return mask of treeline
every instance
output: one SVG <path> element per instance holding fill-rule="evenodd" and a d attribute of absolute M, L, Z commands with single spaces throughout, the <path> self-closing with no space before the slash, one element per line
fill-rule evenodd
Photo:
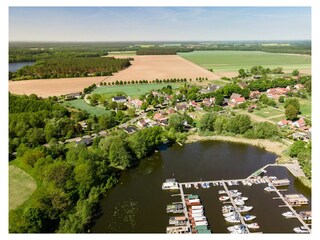
<path fill-rule="evenodd" d="M 209 112 L 204 115 L 200 120 L 197 126 L 200 132 L 209 132 L 212 134 L 222 135 L 239 134 L 246 138 L 272 139 L 278 140 L 281 136 L 281 132 L 279 130 L 276 125 L 268 122 L 262 122 L 256 123 L 252 122 L 249 116 L 245 114 L 233 115 L 235 116 L 220 115 L 214 112 Z"/>
<path fill-rule="evenodd" d="M 101 58 L 103 57 L 93 57 L 89 58 L 81 57 L 78 58 L 70 57 L 67 58 L 54 58 L 45 60 L 37 61 L 36 65 L 30 66 L 26 66 L 20 69 L 14 73 L 9 72 L 9 79 L 13 80 L 28 79 L 40 79 L 59 78 L 76 77 L 99 76 L 105 76 L 112 75 L 112 73 L 117 72 L 131 65 L 129 59 L 118 59 L 111 57 Z"/>
<path fill-rule="evenodd" d="M 158 48 L 151 47 L 147 48 L 141 48 L 135 53 L 138 55 L 176 55 L 178 51 L 179 52 L 190 52 L 194 51 L 192 49 L 182 48 L 170 48 L 160 47 Z"/>
<path fill-rule="evenodd" d="M 65 147 L 52 140 L 48 148 L 40 147 L 32 149 L 22 145 L 18 148 L 15 164 L 24 169 L 36 179 L 39 184 L 37 190 L 26 203 L 9 213 L 9 233 L 46 233 L 50 232 L 69 233 L 76 233 L 87 232 L 94 217 L 98 209 L 99 198 L 109 189 L 117 183 L 117 176 L 115 168 L 123 170 L 137 165 L 141 159 L 151 153 L 161 144 L 170 139 L 170 133 L 157 126 L 151 128 L 147 128 L 133 134 L 129 135 L 125 133 L 121 130 L 110 133 L 107 137 L 95 139 L 93 145 L 89 148 L 81 144 L 75 147 Z"/>
<path fill-rule="evenodd" d="M 305 174 L 307 178 L 311 179 L 311 158 L 312 154 L 311 143 L 307 143 L 303 141 L 299 140 L 300 141 L 296 141 L 290 146 L 289 153 L 290 157 L 295 157 L 298 159 L 300 166 L 301 164 L 302 169 Z"/>

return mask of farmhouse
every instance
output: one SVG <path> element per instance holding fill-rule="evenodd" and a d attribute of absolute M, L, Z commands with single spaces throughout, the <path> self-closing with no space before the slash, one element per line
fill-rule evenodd
<path fill-rule="evenodd" d="M 148 124 L 145 119 L 141 119 L 137 122 L 137 126 L 140 128 L 143 128 L 147 126 Z"/>
<path fill-rule="evenodd" d="M 259 97 L 261 93 L 258 91 L 251 91 L 249 96 L 251 99 L 255 99 Z"/>
<path fill-rule="evenodd" d="M 279 99 L 280 96 L 286 96 L 290 90 L 287 88 L 272 88 L 267 90 L 267 97 L 274 99 Z"/>
<path fill-rule="evenodd" d="M 173 108 L 169 108 L 167 111 L 167 114 L 170 115 L 175 113 L 175 110 Z"/>
<path fill-rule="evenodd" d="M 239 105 L 240 104 L 244 103 L 246 101 L 244 97 L 240 97 L 242 96 L 239 94 L 234 93 L 230 96 L 230 100 L 228 102 L 228 106 L 233 107 L 235 107 Z"/>
<path fill-rule="evenodd" d="M 131 101 L 130 99 L 130 103 L 133 107 L 137 108 L 140 108 L 141 107 L 143 102 L 141 100 L 137 99 L 132 99 Z"/>
<path fill-rule="evenodd" d="M 65 100 L 70 100 L 78 98 L 82 97 L 81 96 L 81 92 L 76 92 L 74 93 L 66 94 L 65 96 Z"/>
<path fill-rule="evenodd" d="M 301 128 L 305 126 L 306 124 L 303 118 L 301 118 L 297 121 L 293 122 L 293 126 L 299 128 Z"/>
<path fill-rule="evenodd" d="M 202 102 L 204 106 L 209 107 L 214 104 L 215 100 L 215 98 L 212 98 L 208 99 L 210 98 L 205 98 L 205 100 L 204 98 Z"/>
<path fill-rule="evenodd" d="M 188 107 L 186 103 L 178 103 L 180 104 L 176 104 L 175 109 L 177 111 L 183 110 L 183 111 L 187 110 Z"/>
<path fill-rule="evenodd" d="M 113 97 L 112 100 L 114 102 L 121 103 L 125 103 L 127 100 L 128 99 L 124 96 L 115 96 L 117 97 Z"/>
<path fill-rule="evenodd" d="M 243 97 L 241 95 L 236 93 L 232 93 L 231 97 L 230 95 L 230 100 L 238 98 L 239 98 Z"/>
<path fill-rule="evenodd" d="M 304 85 L 300 84 L 296 84 L 294 87 L 295 89 L 300 90 L 304 88 Z"/>
<path fill-rule="evenodd" d="M 292 123 L 292 121 L 284 119 L 282 120 L 280 120 L 277 124 L 278 126 L 283 127 L 289 125 L 293 124 Z"/>

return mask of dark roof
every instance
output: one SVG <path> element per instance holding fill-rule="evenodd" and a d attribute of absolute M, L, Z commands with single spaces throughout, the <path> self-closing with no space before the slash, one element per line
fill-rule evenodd
<path fill-rule="evenodd" d="M 126 97 L 124 96 L 117 96 L 115 97 L 112 98 L 116 101 L 119 100 L 126 100 Z"/>
<path fill-rule="evenodd" d="M 64 96 L 71 97 L 77 96 L 81 95 L 81 92 L 76 92 L 74 93 L 67 94 Z"/>
<path fill-rule="evenodd" d="M 137 128 L 133 126 L 129 126 L 125 128 L 124 127 L 124 131 L 126 131 L 128 133 L 133 133 L 138 130 L 137 129 Z"/>

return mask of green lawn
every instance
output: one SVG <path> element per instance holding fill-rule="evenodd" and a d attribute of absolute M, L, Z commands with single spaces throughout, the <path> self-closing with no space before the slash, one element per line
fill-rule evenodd
<path fill-rule="evenodd" d="M 312 109 L 311 99 L 303 99 L 299 100 L 300 102 L 300 110 L 302 115 L 306 117 L 311 118 L 311 107 Z"/>
<path fill-rule="evenodd" d="M 277 53 L 269 53 L 257 51 L 193 51 L 195 52 L 183 53 L 179 53 L 180 56 L 196 64 L 208 69 L 212 68 L 213 71 L 226 72 L 234 72 L 239 70 L 240 68 L 249 69 L 253 66 L 260 65 L 264 67 L 274 68 L 279 67 L 283 67 L 284 70 L 302 69 L 311 68 L 311 56 L 303 55 L 293 55 Z"/>
<path fill-rule="evenodd" d="M 9 169 L 9 210 L 14 209 L 26 201 L 31 195 L 35 190 L 37 186 L 36 182 L 32 177 L 22 170 L 16 166 L 10 164 Z"/>
<path fill-rule="evenodd" d="M 115 95 L 118 93 L 123 93 L 128 96 L 133 97 L 138 97 L 152 90 L 160 89 L 168 85 L 172 85 L 172 88 L 177 88 L 183 84 L 184 83 L 152 83 L 148 84 L 139 84 L 116 86 L 105 86 L 97 88 L 92 92 L 92 94 L 94 93 L 101 94 L 109 96 Z"/>
<path fill-rule="evenodd" d="M 89 114 L 93 115 L 100 116 L 108 112 L 108 111 L 100 107 L 95 107 L 91 106 L 88 104 L 82 99 L 77 99 L 75 100 L 67 101 L 62 104 L 69 107 L 71 107 L 82 110 L 86 110 Z"/>

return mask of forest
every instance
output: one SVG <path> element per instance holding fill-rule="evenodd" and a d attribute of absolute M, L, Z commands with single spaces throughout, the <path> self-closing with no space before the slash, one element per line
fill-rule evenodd
<path fill-rule="evenodd" d="M 61 57 L 37 61 L 35 65 L 31 66 L 26 66 L 13 73 L 9 74 L 9 80 L 34 79 L 64 78 L 71 77 L 76 77 L 99 76 L 109 76 L 113 74 L 111 73 L 117 72 L 131 65 L 129 59 L 118 59 L 111 57 L 68 57 L 65 58 Z"/>
<path fill-rule="evenodd" d="M 161 47 L 153 48 L 155 47 L 151 47 L 147 48 L 142 48 L 137 51 L 136 52 L 137 55 L 176 55 L 178 51 L 179 52 L 189 52 L 193 51 L 193 49 L 181 48 L 175 48 Z"/>

